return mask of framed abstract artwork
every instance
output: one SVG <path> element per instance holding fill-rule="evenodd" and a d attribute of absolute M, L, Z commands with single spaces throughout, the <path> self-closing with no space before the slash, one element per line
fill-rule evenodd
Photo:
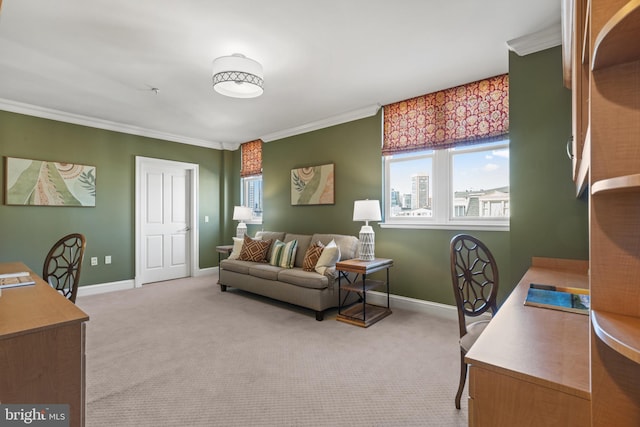
<path fill-rule="evenodd" d="M 291 205 L 314 205 L 335 204 L 334 191 L 334 163 L 316 166 L 291 169 Z"/>
<path fill-rule="evenodd" d="M 96 167 L 70 163 L 35 160 L 9 157 L 5 157 L 5 205 L 62 206 L 74 206 L 95 207 L 96 193 Z"/>

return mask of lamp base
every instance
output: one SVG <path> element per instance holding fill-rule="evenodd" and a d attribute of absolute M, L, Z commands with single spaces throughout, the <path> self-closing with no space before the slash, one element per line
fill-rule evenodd
<path fill-rule="evenodd" d="M 245 223 L 241 222 L 240 222 L 237 227 L 236 232 L 236 237 L 242 239 L 243 239 L 247 231 L 247 227 Z"/>
<path fill-rule="evenodd" d="M 372 227 L 367 225 L 363 225 L 360 231 L 359 238 L 359 259 L 363 261 L 371 261 L 375 259 L 374 251 L 375 249 L 375 234 Z"/>

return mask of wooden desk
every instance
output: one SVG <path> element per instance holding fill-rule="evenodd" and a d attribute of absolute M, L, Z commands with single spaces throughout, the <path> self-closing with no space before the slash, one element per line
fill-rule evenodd
<path fill-rule="evenodd" d="M 560 260 L 534 257 L 532 265 L 497 314 L 465 357 L 470 366 L 469 391 L 469 425 L 477 427 L 484 426 L 590 426 L 589 316 L 523 305 L 530 283 L 535 283 L 588 288 L 588 261 Z"/>
<path fill-rule="evenodd" d="M 61 295 L 34 273 L 21 263 L 0 263 L 0 274 L 24 271 L 29 271 L 37 283 L 33 285 L 15 288 L 3 289 L 0 301 L 0 402 L 5 403 L 34 404 L 70 404 L 70 426 L 84 426 L 85 390 L 85 323 L 89 318 L 82 310 Z"/>

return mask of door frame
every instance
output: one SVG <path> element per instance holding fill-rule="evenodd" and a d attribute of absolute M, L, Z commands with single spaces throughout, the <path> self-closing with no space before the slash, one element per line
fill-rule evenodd
<path fill-rule="evenodd" d="M 188 178 L 190 185 L 190 192 L 188 195 L 190 207 L 190 215 L 189 219 L 191 228 L 190 249 L 189 275 L 194 276 L 199 269 L 199 233 L 198 212 L 199 164 L 188 163 L 170 160 L 146 157 L 140 156 L 136 156 L 135 169 L 135 271 L 134 286 L 137 288 L 142 287 L 142 253 L 142 228 L 141 207 L 143 202 L 142 197 L 143 172 L 146 166 L 174 168 L 184 169 L 188 171 Z"/>

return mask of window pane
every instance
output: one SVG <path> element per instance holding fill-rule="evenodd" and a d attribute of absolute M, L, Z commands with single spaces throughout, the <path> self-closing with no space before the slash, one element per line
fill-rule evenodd
<path fill-rule="evenodd" d="M 259 176 L 254 176 L 242 178 L 242 188 L 243 186 L 242 202 L 243 206 L 251 207 L 253 211 L 253 220 L 262 220 L 262 175 Z"/>
<path fill-rule="evenodd" d="M 431 155 L 417 157 L 415 153 L 411 155 L 394 156 L 389 165 L 389 185 L 390 193 L 388 197 L 390 204 L 390 217 L 432 217 L 432 181 L 433 159 Z"/>
<path fill-rule="evenodd" d="M 476 147 L 465 152 L 460 149 L 452 150 L 453 218 L 504 218 L 509 216 L 509 148 L 503 147 L 478 151 Z"/>

